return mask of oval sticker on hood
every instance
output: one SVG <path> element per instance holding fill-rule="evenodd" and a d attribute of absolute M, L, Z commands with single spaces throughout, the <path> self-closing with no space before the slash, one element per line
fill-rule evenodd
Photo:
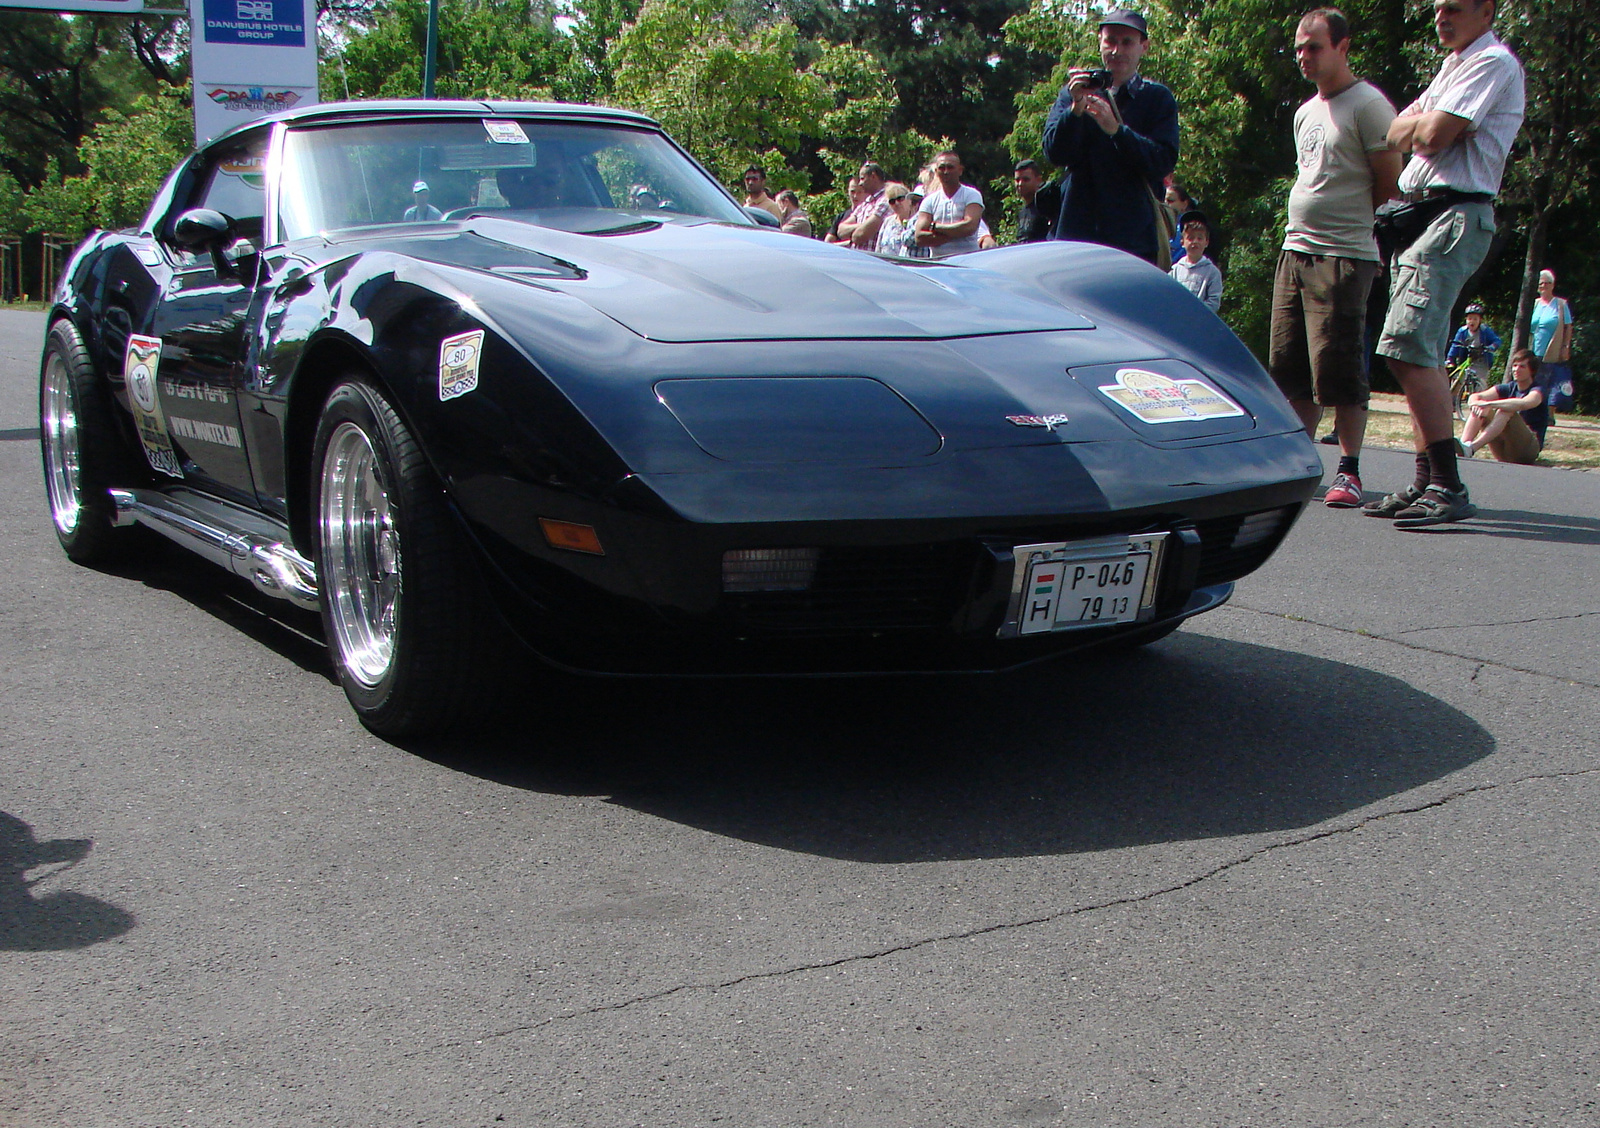
<path fill-rule="evenodd" d="M 1243 416 L 1245 411 L 1223 392 L 1201 378 L 1174 378 L 1157 372 L 1131 367 L 1117 369 L 1114 383 L 1099 386 L 1099 390 L 1114 402 L 1144 423 L 1155 424 L 1190 422 L 1201 419 Z"/>

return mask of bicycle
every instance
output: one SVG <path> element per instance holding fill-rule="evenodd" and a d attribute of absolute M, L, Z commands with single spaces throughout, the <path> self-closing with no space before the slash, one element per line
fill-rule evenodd
<path fill-rule="evenodd" d="M 1459 421 L 1464 421 L 1468 402 L 1470 396 L 1485 389 L 1484 379 L 1475 369 L 1477 357 L 1471 351 L 1447 371 L 1454 416 Z"/>

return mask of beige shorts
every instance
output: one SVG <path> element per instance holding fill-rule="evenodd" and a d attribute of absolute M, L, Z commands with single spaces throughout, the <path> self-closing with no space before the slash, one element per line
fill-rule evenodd
<path fill-rule="evenodd" d="M 1495 230 L 1493 210 L 1488 202 L 1454 204 L 1442 211 L 1412 246 L 1397 257 L 1392 273 L 1388 311 L 1376 351 L 1380 356 L 1423 367 L 1442 367 L 1452 329 L 1452 308 L 1465 284 L 1485 258 Z"/>
<path fill-rule="evenodd" d="M 1498 461 L 1524 465 L 1535 463 L 1541 451 L 1541 445 L 1538 438 L 1519 413 L 1512 412 L 1503 431 L 1486 445 Z"/>

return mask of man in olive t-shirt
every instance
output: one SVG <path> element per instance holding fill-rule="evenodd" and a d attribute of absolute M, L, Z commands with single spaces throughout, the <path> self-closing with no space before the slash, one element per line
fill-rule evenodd
<path fill-rule="evenodd" d="M 1290 195 L 1287 230 L 1274 281 L 1269 370 L 1313 438 L 1325 407 L 1333 407 L 1342 459 L 1323 500 L 1328 506 L 1350 509 L 1362 503 L 1359 457 L 1366 427 L 1369 389 L 1364 358 L 1366 305 L 1380 260 L 1373 234 L 1374 206 L 1394 196 L 1402 158 L 1388 147 L 1386 132 L 1396 110 L 1381 92 L 1352 73 L 1348 59 L 1350 40 L 1347 20 L 1337 9 L 1326 8 L 1309 11 L 1299 23 L 1294 41 L 1297 61 L 1304 76 L 1317 85 L 1317 93 L 1298 109 L 1294 121 L 1298 173 Z"/>

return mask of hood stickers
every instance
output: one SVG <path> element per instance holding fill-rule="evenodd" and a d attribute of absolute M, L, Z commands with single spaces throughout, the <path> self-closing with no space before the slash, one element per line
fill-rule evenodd
<path fill-rule="evenodd" d="M 1176 379 L 1162 374 L 1135 368 L 1125 368 L 1117 370 L 1115 383 L 1099 386 L 1101 392 L 1144 423 L 1155 424 L 1192 421 L 1200 419 L 1242 416 L 1245 411 L 1226 395 L 1203 379 L 1193 378 Z"/>
<path fill-rule="evenodd" d="M 162 344 L 160 338 L 129 335 L 124 361 L 124 379 L 140 442 L 153 469 L 163 474 L 180 479 L 184 476 L 170 437 L 157 392 L 156 374 L 158 369 Z"/>
<path fill-rule="evenodd" d="M 442 403 L 461 396 L 477 389 L 479 366 L 485 332 L 481 329 L 445 338 L 441 341 L 439 367 L 439 396 Z"/>

